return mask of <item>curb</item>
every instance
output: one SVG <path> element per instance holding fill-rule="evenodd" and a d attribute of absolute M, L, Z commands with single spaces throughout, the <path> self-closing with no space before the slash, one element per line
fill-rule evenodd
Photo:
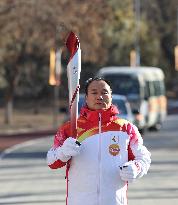
<path fill-rule="evenodd" d="M 54 135 L 57 131 L 57 129 L 53 130 L 53 129 L 51 130 L 36 131 L 22 132 L 24 133 L 20 132 L 18 134 L 18 132 L 10 134 L 9 132 L 9 134 L 5 133 L 0 134 L 0 138 L 3 137 L 25 137 L 23 136 L 30 137 L 38 137 L 42 136 L 41 137 L 49 135 Z"/>

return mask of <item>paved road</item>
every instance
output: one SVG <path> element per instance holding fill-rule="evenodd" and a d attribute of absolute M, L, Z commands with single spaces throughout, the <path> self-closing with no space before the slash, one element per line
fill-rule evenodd
<path fill-rule="evenodd" d="M 0 161 L 0 204 L 7 205 L 5 204 L 12 205 L 38 205 L 42 204 L 47 205 L 65 205 L 65 170 L 50 170 L 46 165 L 45 156 L 46 158 L 46 152 L 52 144 L 52 137 L 48 137 L 46 138 L 26 142 L 7 150 L 5 154 Z M 178 115 L 173 115 L 168 117 L 168 119 L 165 123 L 162 130 L 158 133 L 152 132 L 145 134 L 144 138 L 146 146 L 149 147 L 152 154 L 152 165 L 148 175 L 133 184 L 129 185 L 129 205 L 157 205 L 178 204 L 178 125 Z"/>
<path fill-rule="evenodd" d="M 145 144 L 150 150 L 152 154 L 152 163 L 151 168 L 147 176 L 139 180 L 135 184 L 131 184 L 129 194 L 130 201 L 129 205 L 161 205 L 174 204 L 174 205 L 178 204 L 178 144 L 178 115 L 172 115 L 167 117 L 168 118 L 160 132 L 147 133 L 144 137 Z"/>
<path fill-rule="evenodd" d="M 60 170 L 51 170 L 47 167 L 45 158 L 46 156 L 46 151 L 50 146 L 52 142 L 52 138 L 46 138 L 40 139 L 27 142 L 8 150 L 6 154 L 0 162 L 0 204 L 6 205 L 4 204 L 12 205 L 10 204 L 22 205 L 38 205 L 42 204 L 47 205 L 64 205 L 65 199 L 65 190 L 64 169 Z"/>

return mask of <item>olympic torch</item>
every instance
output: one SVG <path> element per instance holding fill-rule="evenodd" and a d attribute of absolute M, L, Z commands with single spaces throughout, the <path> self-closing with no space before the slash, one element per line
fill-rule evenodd
<path fill-rule="evenodd" d="M 66 46 L 68 49 L 70 54 L 70 58 L 67 67 L 67 76 L 68 80 L 69 100 L 70 118 L 71 128 L 71 132 L 72 136 L 77 137 L 77 126 L 78 110 L 79 92 L 80 84 L 79 84 L 81 68 L 81 54 L 80 43 L 78 37 L 72 32 L 71 31 L 67 38 L 66 45 Z"/>

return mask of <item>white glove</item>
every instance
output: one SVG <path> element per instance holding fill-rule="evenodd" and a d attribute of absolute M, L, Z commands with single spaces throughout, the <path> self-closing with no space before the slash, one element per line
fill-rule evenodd
<path fill-rule="evenodd" d="M 70 137 L 66 139 L 61 147 L 57 148 L 57 155 L 60 160 L 64 162 L 66 162 L 73 156 L 77 156 L 80 152 L 81 147 L 77 144 L 76 143 L 76 139 L 75 139 L 71 137 Z"/>
<path fill-rule="evenodd" d="M 131 161 L 127 162 L 120 167 L 120 176 L 123 181 L 126 181 L 131 182 L 135 181 L 135 180 L 139 174 L 141 170 L 139 165 L 138 162 L 134 161 Z"/>

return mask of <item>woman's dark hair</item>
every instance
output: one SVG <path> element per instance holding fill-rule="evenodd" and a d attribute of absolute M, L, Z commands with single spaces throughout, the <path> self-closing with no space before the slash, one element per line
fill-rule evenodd
<path fill-rule="evenodd" d="M 85 93 L 87 96 L 88 92 L 88 88 L 90 84 L 94 81 L 103 81 L 107 83 L 110 87 L 110 88 L 112 92 L 111 83 L 109 81 L 104 79 L 105 78 L 99 77 L 95 77 L 93 78 L 89 78 L 85 83 Z"/>

